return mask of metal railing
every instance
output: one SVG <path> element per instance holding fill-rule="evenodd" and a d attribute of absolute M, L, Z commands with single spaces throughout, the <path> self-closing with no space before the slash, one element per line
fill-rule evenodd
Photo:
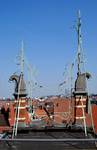
<path fill-rule="evenodd" d="M 20 139 L 16 138 L 12 139 L 5 138 L 1 138 L 0 141 L 1 142 L 2 141 L 15 142 L 97 142 L 97 138 L 90 138 L 92 139 L 87 138 L 83 139 L 85 138 L 81 139 L 82 138 L 78 139 L 73 139 L 69 138 L 65 139 L 64 138 L 60 139 L 34 139 L 36 138 L 32 139 L 22 139 L 18 138 Z"/>

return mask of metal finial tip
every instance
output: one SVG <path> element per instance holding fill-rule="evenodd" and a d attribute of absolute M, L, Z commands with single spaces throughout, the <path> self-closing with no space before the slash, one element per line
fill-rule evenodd
<path fill-rule="evenodd" d="M 24 41 L 22 39 L 21 43 L 22 51 L 24 47 Z"/>
<path fill-rule="evenodd" d="M 78 11 L 78 16 L 80 19 L 81 14 L 80 16 L 81 12 L 80 14 L 80 8 Z"/>

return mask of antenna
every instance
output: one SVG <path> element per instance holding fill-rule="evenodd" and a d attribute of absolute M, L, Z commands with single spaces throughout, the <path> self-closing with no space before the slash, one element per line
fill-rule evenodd
<path fill-rule="evenodd" d="M 70 82 L 71 92 L 71 96 L 72 98 L 73 86 L 73 76 L 72 72 L 73 72 L 74 63 L 72 63 L 70 67 L 70 76 L 71 84 Z"/>
<path fill-rule="evenodd" d="M 22 39 L 21 48 L 20 61 L 21 73 L 22 75 L 24 72 L 24 43 Z"/>
<path fill-rule="evenodd" d="M 81 72 L 81 68 L 80 70 L 81 62 L 81 23 L 80 10 L 78 12 L 77 23 L 77 27 L 76 28 L 77 32 L 77 36 L 78 42 L 77 40 L 78 44 L 77 55 L 77 61 L 78 65 L 77 63 L 78 71 L 78 76 Z"/>

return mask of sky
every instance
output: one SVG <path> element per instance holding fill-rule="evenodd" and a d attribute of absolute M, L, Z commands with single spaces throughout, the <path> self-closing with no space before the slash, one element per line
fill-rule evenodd
<path fill-rule="evenodd" d="M 88 89 L 90 93 L 97 93 L 97 67 L 96 63 L 97 59 L 97 16 L 96 18 L 97 10 L 97 0 L 0 0 L 0 97 L 12 97 L 14 87 L 14 83 L 9 83 L 8 81 L 10 76 L 20 68 L 16 65 L 17 61 L 16 59 L 19 52 L 21 48 L 21 41 L 24 40 L 24 52 L 28 62 L 34 67 L 36 71 L 33 75 L 36 81 L 44 87 L 42 88 L 33 88 L 33 96 L 53 95 L 63 93 L 63 95 L 67 85 L 65 85 L 60 89 L 58 85 L 66 79 L 69 73 L 66 74 L 66 71 L 69 72 L 67 68 L 67 71 L 65 68 L 74 61 L 76 56 L 77 50 L 77 41 L 76 32 L 74 27 L 76 24 L 77 12 L 80 8 L 81 13 L 82 25 L 82 40 L 83 52 L 85 56 L 85 69 L 92 74 L 92 78 L 88 82 Z M 25 68 L 25 76 L 29 72 Z M 63 74 L 65 70 L 65 76 Z M 74 78 L 75 80 L 76 76 L 75 74 Z"/>

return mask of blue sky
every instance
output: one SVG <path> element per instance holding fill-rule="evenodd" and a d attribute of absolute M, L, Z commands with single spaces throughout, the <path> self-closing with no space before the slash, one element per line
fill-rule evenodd
<path fill-rule="evenodd" d="M 12 91 L 13 85 L 8 82 L 8 80 L 11 74 L 17 71 L 16 61 L 16 57 L 21 47 L 21 40 L 25 41 L 24 42 L 24 48 L 25 54 L 30 63 L 35 66 L 37 71 L 36 80 L 45 87 L 41 89 L 36 88 L 33 92 L 33 95 L 40 95 L 59 94 L 61 89 L 58 89 L 58 85 L 64 80 L 63 74 L 66 64 L 72 63 L 75 58 L 76 54 L 77 47 L 76 34 L 75 30 L 73 27 L 76 22 L 77 12 L 79 8 L 81 12 L 82 24 L 83 48 L 86 59 L 86 70 L 92 74 L 92 77 L 89 82 L 88 87 L 90 92 L 97 93 L 97 67 L 96 63 L 97 57 L 97 16 L 96 18 L 97 10 L 97 0 L 54 0 L 0 0 L 0 97 L 11 97 L 13 90 Z"/>

